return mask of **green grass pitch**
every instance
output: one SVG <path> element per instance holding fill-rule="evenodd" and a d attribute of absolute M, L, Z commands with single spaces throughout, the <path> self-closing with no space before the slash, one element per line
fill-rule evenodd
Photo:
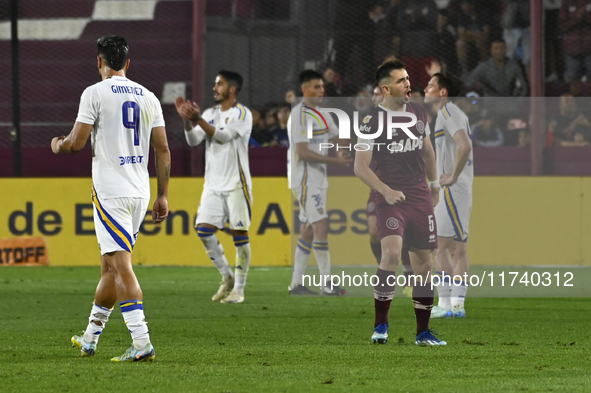
<path fill-rule="evenodd" d="M 466 319 L 432 321 L 432 326 L 449 345 L 445 347 L 419 347 L 414 344 L 414 316 L 410 299 L 395 298 L 390 313 L 390 341 L 386 346 L 370 345 L 370 338 L 373 328 L 373 299 L 365 297 L 321 298 L 291 298 L 286 291 L 290 276 L 290 269 L 251 269 L 244 305 L 213 304 L 210 300 L 218 285 L 219 275 L 214 268 L 168 267 L 135 267 L 144 293 L 145 311 L 157 357 L 154 363 L 112 363 L 109 358 L 122 354 L 132 342 L 117 305 L 102 336 L 95 358 L 82 358 L 70 344 L 70 337 L 85 328 L 99 274 L 99 267 L 45 267 L 41 268 L 0 268 L 0 392 L 90 392 L 94 391 L 179 392 L 464 392 L 542 392 L 591 391 L 591 344 L 589 340 L 591 321 L 590 298 L 468 298 Z"/>

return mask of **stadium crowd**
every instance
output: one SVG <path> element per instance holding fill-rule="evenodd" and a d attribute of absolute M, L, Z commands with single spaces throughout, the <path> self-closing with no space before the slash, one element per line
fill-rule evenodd
<path fill-rule="evenodd" d="M 376 0 L 372 1 L 338 0 L 333 23 L 333 41 L 327 61 L 318 67 L 325 80 L 327 97 L 370 97 L 373 89 L 373 69 L 386 59 L 401 59 L 405 64 L 416 96 L 422 96 L 430 76 L 439 71 L 450 72 L 462 78 L 467 97 L 458 101 L 470 119 L 474 145 L 482 147 L 511 146 L 528 146 L 530 141 L 528 104 L 526 99 L 518 99 L 528 95 L 530 67 L 530 0 Z M 547 146 L 587 146 L 591 140 L 591 124 L 583 114 L 587 108 L 581 108 L 582 103 L 571 98 L 585 95 L 591 72 L 591 10 L 586 0 L 544 0 L 546 82 L 559 86 L 560 103 L 548 112 Z M 299 90 L 295 88 L 286 92 L 285 100 L 280 103 L 269 103 L 263 107 L 253 109 L 254 123 L 250 146 L 276 146 L 287 147 L 287 121 L 289 106 Z M 516 97 L 511 103 L 490 97 Z"/>

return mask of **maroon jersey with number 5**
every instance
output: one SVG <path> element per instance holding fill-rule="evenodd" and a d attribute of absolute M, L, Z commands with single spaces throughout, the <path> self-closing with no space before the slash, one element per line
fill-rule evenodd
<path fill-rule="evenodd" d="M 375 163 L 375 172 L 380 180 L 394 190 L 403 192 L 406 198 L 404 204 L 419 206 L 432 206 L 432 201 L 426 180 L 425 163 L 422 146 L 424 139 L 429 137 L 430 132 L 426 112 L 421 105 L 414 103 L 407 103 L 403 111 L 416 115 L 416 123 L 412 126 L 401 126 L 393 129 L 391 139 L 388 136 L 388 116 L 396 125 L 409 124 L 413 119 L 405 115 L 399 115 L 379 104 L 370 115 L 365 117 L 359 129 L 362 134 L 370 135 L 377 132 L 381 122 L 382 128 L 381 135 L 373 140 L 373 150 L 372 159 Z M 376 199 L 376 204 L 385 203 L 383 196 L 377 192 Z M 411 138 L 404 129 L 416 138 Z"/>

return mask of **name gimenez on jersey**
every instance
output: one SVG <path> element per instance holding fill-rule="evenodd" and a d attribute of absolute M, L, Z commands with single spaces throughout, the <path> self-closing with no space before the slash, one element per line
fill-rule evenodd
<path fill-rule="evenodd" d="M 110 90 L 114 93 L 131 94 L 132 94 L 140 96 L 144 96 L 143 91 L 143 89 L 139 87 L 126 86 L 118 85 L 112 85 Z"/>
<path fill-rule="evenodd" d="M 410 151 L 414 151 L 417 149 L 422 149 L 424 136 L 420 136 L 415 139 L 408 138 L 400 140 L 396 142 L 386 143 L 366 143 L 346 144 L 320 143 L 319 146 L 319 150 L 326 149 L 336 148 L 336 151 L 343 150 L 352 151 L 350 150 L 359 151 L 380 151 L 380 148 L 385 147 L 391 154 L 398 153 L 402 153 Z"/>

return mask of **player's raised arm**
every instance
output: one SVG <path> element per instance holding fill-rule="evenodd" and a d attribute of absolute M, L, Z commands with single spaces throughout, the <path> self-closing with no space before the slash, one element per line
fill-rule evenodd
<path fill-rule="evenodd" d="M 224 128 L 216 127 L 212 138 L 221 144 L 226 143 L 234 139 L 251 133 L 253 123 L 251 111 L 241 106 L 240 111 L 237 117 L 233 118 L 226 124 Z M 236 106 L 233 110 L 240 110 Z"/>
<path fill-rule="evenodd" d="M 93 124 L 87 124 L 79 122 L 76 122 L 69 135 L 65 137 L 61 136 L 53 138 L 51 144 L 52 150 L 54 154 L 65 153 L 75 153 L 81 150 L 85 146 L 93 128 Z"/>
<path fill-rule="evenodd" d="M 189 100 L 185 101 L 182 97 L 177 97 L 175 101 L 175 106 L 179 115 L 183 120 L 186 140 L 190 146 L 197 146 L 205 139 L 206 133 L 201 127 L 197 127 L 197 121 L 202 118 L 199 111 L 199 107 L 195 105 Z"/>
<path fill-rule="evenodd" d="M 157 183 L 158 195 L 153 205 L 152 217 L 155 223 L 161 222 L 167 218 L 169 212 L 167 199 L 168 195 L 168 185 L 170 176 L 171 164 L 171 158 L 167 140 L 165 128 L 163 127 L 156 127 L 152 129 L 151 138 L 151 143 L 154 148 L 155 156 L 155 164 L 157 176 Z"/>

